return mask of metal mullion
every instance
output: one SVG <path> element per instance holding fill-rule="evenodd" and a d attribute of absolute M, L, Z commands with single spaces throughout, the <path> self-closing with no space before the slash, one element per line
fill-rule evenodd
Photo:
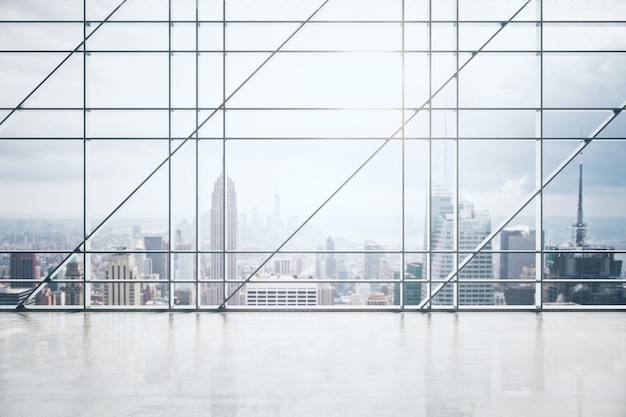
<path fill-rule="evenodd" d="M 535 166 L 536 186 L 540 187 L 536 202 L 535 211 L 536 218 L 535 222 L 536 226 L 535 239 L 535 248 L 540 250 L 535 256 L 535 278 L 536 282 L 535 289 L 535 306 L 540 312 L 543 308 L 543 252 L 544 248 L 543 239 L 543 190 L 541 187 L 543 181 L 543 106 L 544 106 L 543 93 L 543 0 L 538 0 L 539 26 L 539 48 L 540 52 L 539 57 L 539 118 L 538 122 L 539 134 L 539 138 L 536 142 L 535 157 Z"/>
<path fill-rule="evenodd" d="M 83 0 L 83 39 L 85 39 L 83 46 L 83 115 L 83 239 L 84 243 L 82 249 L 84 270 L 83 277 L 83 309 L 87 309 L 91 305 L 90 298 L 91 294 L 88 291 L 87 277 L 90 270 L 91 260 L 87 253 L 91 245 L 91 241 L 87 239 L 90 224 L 89 220 L 88 199 L 88 156 L 89 150 L 87 138 L 87 51 L 87 44 L 86 39 L 87 31 L 86 14 L 87 0 Z"/>
<path fill-rule="evenodd" d="M 195 135 L 195 216 L 196 220 L 195 235 L 195 284 L 194 284 L 196 291 L 196 309 L 199 309 L 201 297 L 200 296 L 200 291 L 199 276 L 201 272 L 200 266 L 201 266 L 199 251 L 199 244 L 200 240 L 199 231 L 200 226 L 199 211 L 199 142 L 198 140 L 199 134 L 196 130 Z M 199 54 L 198 50 L 199 40 L 199 25 L 198 21 L 199 15 L 198 4 L 198 0 L 194 1 L 196 6 L 195 15 L 196 22 L 195 23 L 195 103 L 196 107 L 195 112 L 195 125 L 197 128 L 199 121 L 199 96 L 198 92 L 199 82 Z"/>
<path fill-rule="evenodd" d="M 427 284 L 426 296 L 430 301 L 432 298 L 432 223 L 432 189 L 433 185 L 432 180 L 433 169 L 432 146 L 432 101 L 429 101 L 429 121 L 428 130 L 429 128 L 428 150 L 429 162 L 428 160 L 427 189 L 426 229 L 426 249 L 428 252 L 426 256 Z M 428 26 L 428 48 L 429 46 L 428 61 L 429 68 L 428 73 L 429 97 L 433 96 L 432 69 L 432 0 L 428 0 L 429 15 Z M 429 300 L 426 309 L 430 310 L 432 304 Z"/>
<path fill-rule="evenodd" d="M 221 305 L 226 310 L 226 303 L 228 299 L 228 287 L 226 283 L 226 278 L 228 266 L 227 261 L 227 225 L 228 217 L 226 199 L 227 195 L 226 190 L 227 184 L 226 177 L 227 173 L 226 166 L 226 97 L 226 18 L 226 0 L 223 0 L 222 17 L 222 107 L 222 195 L 222 253 L 221 255 L 223 268 L 222 269 L 222 277 L 223 297 Z"/>
<path fill-rule="evenodd" d="M 458 138 L 459 126 L 459 113 L 458 109 L 459 103 L 459 75 L 458 77 L 459 68 L 459 0 L 455 0 L 455 15 L 456 19 L 455 28 L 455 71 L 456 75 L 455 96 L 455 135 L 454 144 L 455 164 L 456 168 L 455 173 L 455 198 L 456 202 L 453 210 L 455 211 L 453 215 L 455 220 L 454 229 L 454 246 L 456 250 L 454 257 L 454 265 L 458 264 L 460 246 L 459 213 L 459 173 L 460 169 L 459 164 L 459 142 Z M 460 288 L 459 279 L 458 274 L 454 285 L 454 295 L 453 304 L 454 308 L 458 310 L 459 306 Z"/>
<path fill-rule="evenodd" d="M 172 163 L 170 157 L 167 162 L 168 180 L 168 250 L 166 254 L 167 263 L 168 303 L 170 309 L 174 308 L 174 289 L 172 281 L 173 272 L 172 251 L 173 247 L 175 247 L 173 239 L 174 235 L 172 231 Z M 172 22 L 171 18 L 172 12 L 172 0 L 168 0 L 168 154 L 172 155 Z"/>
<path fill-rule="evenodd" d="M 402 123 L 401 138 L 402 136 L 401 149 L 401 201 L 402 218 L 401 237 L 401 248 L 400 277 L 400 282 L 393 285 L 400 285 L 400 299 L 398 304 L 394 299 L 395 303 L 400 305 L 400 309 L 404 309 L 405 279 L 405 275 L 404 271 L 406 262 L 406 247 L 405 243 L 406 233 L 406 208 L 405 191 L 406 183 L 405 178 L 406 174 L 405 135 L 405 104 L 405 51 L 405 0 L 401 1 L 401 15 L 402 19 L 401 30 L 401 37 L 402 55 L 401 64 L 402 78 L 401 87 L 402 113 L 401 117 Z"/>

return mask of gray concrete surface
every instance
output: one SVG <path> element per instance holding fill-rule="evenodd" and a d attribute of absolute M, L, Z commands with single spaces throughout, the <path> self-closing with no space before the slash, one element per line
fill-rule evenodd
<path fill-rule="evenodd" d="M 513 417 L 566 416 L 621 417 L 626 415 L 626 313 L 310 313 L 306 312 L 232 313 L 35 313 L 0 313 L 0 417 L 47 416 L 316 416 L 438 416 Z"/>

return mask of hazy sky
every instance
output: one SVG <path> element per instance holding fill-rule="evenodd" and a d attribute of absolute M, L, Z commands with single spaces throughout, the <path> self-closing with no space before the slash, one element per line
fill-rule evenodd
<path fill-rule="evenodd" d="M 380 51 L 402 49 L 400 24 L 309 24 L 285 46 L 285 50 L 350 50 L 358 53 L 292 53 L 275 55 L 228 103 L 225 125 L 220 111 L 199 131 L 204 140 L 198 144 L 199 212 L 209 210 L 213 183 L 222 170 L 222 135 L 238 139 L 226 141 L 226 167 L 236 186 L 240 213 L 258 207 L 262 215 L 271 213 L 274 194 L 280 194 L 283 215 L 309 215 L 402 124 L 403 75 L 401 54 Z M 537 48 L 538 32 L 533 23 L 508 26 L 486 50 L 510 50 L 508 54 L 481 53 L 459 74 L 459 107 L 458 128 L 455 111 L 433 111 L 432 137 L 440 138 L 460 136 L 477 139 L 465 141 L 433 140 L 431 162 L 433 182 L 453 189 L 457 177 L 460 194 L 499 219 L 514 210 L 536 186 L 537 105 L 558 109 L 543 113 L 543 136 L 573 139 L 543 142 L 545 176 L 611 112 L 606 110 L 576 111 L 578 107 L 615 108 L 626 99 L 626 55 L 618 54 L 549 53 L 549 49 L 625 50 L 626 25 L 544 24 L 543 98 L 539 92 L 539 56 L 515 51 Z M 23 107 L 68 107 L 75 111 L 18 111 L 0 127 L 0 138 L 40 137 L 47 140 L 0 139 L 0 216 L 81 217 L 83 212 L 83 142 L 64 138 L 83 138 L 83 60 L 81 54 L 71 58 Z M 87 135 L 94 137 L 143 138 L 168 136 L 168 102 L 168 53 L 95 53 L 87 56 Z M 406 215 L 423 216 L 429 165 L 427 141 L 391 141 L 325 209 L 322 215 L 401 215 L 402 160 L 404 155 Z M 106 215 L 169 153 L 167 140 L 93 141 L 88 146 L 88 209 L 98 217 Z M 591 216 L 626 216 L 625 141 L 597 140 L 585 150 L 585 212 Z M 230 94 L 261 62 L 297 28 L 298 24 L 234 24 L 229 24 L 226 43 L 230 50 L 253 50 L 259 53 L 229 53 L 226 62 L 226 95 Z M 195 23 L 172 26 L 173 47 L 179 52 L 172 55 L 172 106 L 186 108 L 172 113 L 172 135 L 184 138 L 195 130 L 195 55 L 179 51 L 195 49 Z M 0 53 L 0 117 L 4 117 L 66 54 Z M 82 38 L 82 23 L 65 25 L 0 24 L 0 49 L 73 50 Z M 90 49 L 168 50 L 168 24 L 106 24 L 87 42 Z M 190 140 L 172 159 L 172 208 L 174 219 L 192 219 L 195 213 L 196 143 Z M 228 19 L 306 19 L 321 1 L 227 1 Z M 0 1 L 2 19 L 82 19 L 82 1 L 50 1 Z M 544 19 L 626 19 L 625 1 L 545 1 Z M 400 19 L 400 1 L 330 1 L 315 19 Z M 168 175 L 167 164 L 119 215 L 167 217 Z M 198 102 L 201 107 L 216 107 L 222 102 L 222 54 L 206 52 L 198 57 Z M 574 216 L 578 169 L 570 165 L 545 191 L 544 214 Z M 406 107 L 418 107 L 428 98 L 428 55 L 416 52 L 404 55 L 404 98 Z M 507 19 L 523 2 L 461 1 L 459 14 L 465 19 Z M 128 1 L 114 19 L 167 19 L 167 2 Z M 499 27 L 493 24 L 463 24 L 460 28 L 460 48 L 470 50 L 480 47 Z M 433 91 L 456 70 L 454 53 L 440 53 L 433 57 Z M 202 49 L 219 51 L 222 46 L 221 24 L 201 24 L 198 41 Z M 405 25 L 406 49 L 422 50 L 428 47 L 427 25 L 414 23 Z M 456 34 L 452 24 L 433 24 L 433 48 L 453 51 Z M 423 112 L 406 125 L 407 137 L 429 137 L 428 112 Z M 89 19 L 102 19 L 119 1 L 89 1 Z M 200 19 L 221 20 L 221 1 L 201 1 Z M 406 1 L 406 19 L 427 19 L 426 1 Z M 196 19 L 187 1 L 173 0 L 174 19 Z M 605 132 L 604 137 L 624 139 L 626 115 L 622 114 Z M 454 82 L 433 101 L 437 107 L 456 106 Z M 446 20 L 453 17 L 452 1 L 434 2 L 433 17 Z M 243 110 L 255 108 L 321 107 L 338 110 Z M 532 1 L 519 19 L 534 19 L 538 8 Z M 152 111 L 112 111 L 109 107 L 147 107 Z M 529 110 L 470 110 L 496 107 L 524 108 Z M 211 113 L 207 110 L 199 112 L 200 122 Z M 460 65 L 472 55 L 460 54 Z M 527 140 L 487 140 L 519 137 Z M 316 138 L 349 138 L 337 141 Z"/>

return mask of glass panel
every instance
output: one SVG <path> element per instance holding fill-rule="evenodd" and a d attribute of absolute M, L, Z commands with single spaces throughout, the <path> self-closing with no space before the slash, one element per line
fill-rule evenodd
<path fill-rule="evenodd" d="M 622 50 L 626 48 L 626 26 L 623 24 L 596 24 L 580 23 L 575 25 L 557 24 L 543 24 L 543 42 L 545 50 Z"/>
<path fill-rule="evenodd" d="M 227 119 L 229 136 L 241 138 L 338 138 L 389 138 L 401 125 L 401 115 L 399 111 L 357 110 L 289 110 L 286 117 L 286 111 L 270 110 L 262 110 L 250 111 L 243 110 L 227 112 Z"/>
<path fill-rule="evenodd" d="M 445 20 L 452 21 L 456 19 L 456 13 L 457 15 L 456 6 L 456 2 L 452 0 L 435 0 L 431 2 L 431 15 L 433 20 Z"/>
<path fill-rule="evenodd" d="M 211 107 L 215 108 L 220 106 L 224 102 L 223 79 L 223 58 L 221 54 L 213 53 L 203 53 L 199 55 L 198 70 L 198 95 L 200 107 Z"/>
<path fill-rule="evenodd" d="M 429 26 L 425 24 L 405 23 L 404 29 L 405 45 L 405 50 L 414 50 L 423 51 L 429 49 Z"/>
<path fill-rule="evenodd" d="M 294 54 L 275 55 L 229 102 L 229 106 L 250 107 L 352 107 L 398 107 L 401 103 L 401 60 L 399 54 Z M 247 54 L 228 54 L 227 59 L 228 76 L 227 81 L 227 93 L 234 91 L 261 63 L 260 57 Z M 283 120 L 283 124 L 288 123 L 288 119 Z"/>
<path fill-rule="evenodd" d="M 168 54 L 128 54 L 91 54 L 87 60 L 87 105 L 91 107 L 138 107 L 151 108 L 168 106 Z"/>
<path fill-rule="evenodd" d="M 151 110 L 92 110 L 87 113 L 87 136 L 91 138 L 118 138 L 122 139 L 145 138 L 168 138 L 168 118 L 167 111 Z"/>
<path fill-rule="evenodd" d="M 197 190 L 196 185 L 198 161 L 196 159 L 196 149 L 194 141 L 172 141 L 172 150 L 178 149 L 171 160 L 171 218 L 172 226 L 175 232 L 173 249 L 190 250 L 196 248 L 196 243 L 197 205 L 196 194 Z"/>
<path fill-rule="evenodd" d="M 626 141 L 594 141 L 584 149 L 582 157 L 574 159 L 544 190 L 544 206 L 546 241 L 549 245 L 561 247 L 578 247 L 626 249 L 626 241 L 624 233 L 626 225 L 623 220 L 625 216 L 623 197 L 624 193 L 624 168 L 621 156 L 626 150 Z M 557 155 L 569 154 L 578 142 L 547 142 L 544 150 L 545 160 L 554 159 L 562 161 L 563 157 Z M 579 203 L 582 203 L 579 211 Z"/>
<path fill-rule="evenodd" d="M 90 168 L 87 201 L 92 230 L 98 227 L 110 214 L 114 215 L 106 221 L 92 240 L 93 248 L 113 250 L 121 248 L 141 250 L 140 242 L 132 238 L 132 227 L 137 226 L 142 233 L 167 233 L 168 215 L 168 181 L 167 164 L 158 170 L 135 194 L 131 194 L 167 156 L 167 141 L 92 141 L 89 156 Z"/>
<path fill-rule="evenodd" d="M 169 36 L 169 32 L 167 23 L 104 23 L 87 41 L 87 51 L 119 51 L 168 50 Z M 88 35 L 99 26 L 96 24 L 88 24 L 87 31 Z M 132 64 L 124 68 L 127 69 L 132 69 Z M 118 58 L 122 61 L 125 55 Z"/>
<path fill-rule="evenodd" d="M 460 0 L 458 5 L 459 9 L 459 18 L 462 20 L 477 20 L 481 21 L 492 20 L 500 21 L 509 19 L 525 4 L 525 0 L 514 0 L 503 2 L 493 2 L 490 0 L 474 0 L 470 1 L 464 0 Z M 531 15 L 538 6 L 533 2 L 530 2 L 518 16 L 516 20 L 532 18 L 535 16 Z"/>
<path fill-rule="evenodd" d="M 420 250 L 425 248 L 426 236 L 426 227 L 427 221 L 426 214 L 428 181 L 427 180 L 429 159 L 428 154 L 429 144 L 425 141 L 406 141 L 404 147 L 404 185 L 405 189 L 404 194 L 405 213 L 404 228 L 405 249 L 410 250 Z"/>
<path fill-rule="evenodd" d="M 542 117 L 543 123 L 543 138 L 564 138 L 562 139 L 576 138 L 585 139 L 590 137 L 603 121 L 613 113 L 606 111 L 583 111 L 579 110 L 569 111 L 551 111 L 545 110 Z M 610 134 L 603 137 L 618 137 Z M 612 125 L 617 122 L 614 121 L 610 124 Z"/>
<path fill-rule="evenodd" d="M 17 2 L 3 2 L 2 7 L 2 20 L 83 20 L 83 6 L 84 0 L 70 0 L 60 3 L 47 2 L 43 3 L 38 0 L 26 0 Z"/>
<path fill-rule="evenodd" d="M 461 236 L 466 232 L 474 231 L 478 224 L 478 219 L 483 219 L 480 227 L 487 227 L 489 231 L 521 208 L 535 188 L 535 141 L 497 141 L 489 140 L 479 141 L 468 140 L 459 142 L 459 191 L 463 207 L 459 208 L 462 225 L 467 220 L 467 230 L 460 229 Z M 528 207 L 516 216 L 508 225 L 512 226 L 524 226 L 533 230 L 535 223 L 535 206 L 533 202 Z M 518 162 L 524 160 L 523 165 Z"/>
<path fill-rule="evenodd" d="M 171 49 L 177 51 L 195 51 L 196 47 L 196 23 L 177 23 L 171 25 Z M 166 46 L 162 49 L 167 49 L 167 43 Z"/>
<path fill-rule="evenodd" d="M 460 24 L 459 41 L 459 49 L 465 51 L 475 51 L 485 45 L 484 51 L 502 51 L 537 50 L 539 35 L 536 24 L 516 23 L 509 24 L 496 35 L 493 39 L 489 40 L 501 28 L 501 24 L 468 23 Z"/>
<path fill-rule="evenodd" d="M 469 138 L 535 138 L 538 134 L 536 116 L 536 111 L 518 110 L 461 110 L 459 113 L 459 136 Z"/>
<path fill-rule="evenodd" d="M 351 0 L 337 0 L 329 2 L 322 9 L 318 15 L 316 15 L 314 20 L 344 20 L 348 21 L 357 20 L 401 20 L 401 2 L 385 3 L 374 0 L 366 0 L 355 2 Z M 318 6 L 311 5 L 311 9 Z"/>
<path fill-rule="evenodd" d="M 566 5 L 559 2 L 545 2 L 543 6 L 543 19 L 548 20 L 590 20 L 594 21 L 601 20 L 626 20 L 626 11 L 622 6 L 621 0 L 573 0 Z"/>
<path fill-rule="evenodd" d="M 397 24 L 390 24 L 348 23 L 336 24 L 319 23 L 306 26 L 284 46 L 284 50 L 301 50 L 322 51 L 326 50 L 345 51 L 397 51 L 401 49 L 401 26 Z M 297 27 L 289 27 L 288 33 L 284 34 L 281 40 L 269 49 L 276 49 Z M 361 69 L 366 70 L 367 66 Z"/>
<path fill-rule="evenodd" d="M 626 304 L 626 289 L 624 281 L 612 283 L 596 283 L 591 280 L 583 280 L 565 283 L 556 279 L 551 282 L 544 282 L 543 287 L 543 302 L 545 307 L 564 307 L 571 308 L 588 306 L 593 305 L 605 305 L 609 306 Z"/>
<path fill-rule="evenodd" d="M 81 223 L 83 216 L 83 150 L 81 141 L 21 140 L 0 140 L 0 195 L 4 196 L 0 211 L 0 218 L 27 219 L 36 219 L 13 225 L 17 233 L 43 233 L 40 249 L 74 249 L 80 242 L 74 234 L 71 239 L 63 235 L 62 231 L 67 231 L 63 225 L 74 227 Z M 28 244 L 38 244 L 32 241 Z"/>
<path fill-rule="evenodd" d="M 3 70 L 3 75 L 0 79 L 0 107 L 14 108 L 34 90 L 68 54 L 48 53 L 0 53 L 0 66 Z M 82 56 L 76 54 L 63 64 L 22 106 L 27 107 L 82 107 L 83 96 L 82 81 Z"/>
<path fill-rule="evenodd" d="M 455 24 L 441 23 L 433 23 L 431 31 L 432 35 L 431 48 L 434 50 L 456 50 L 456 37 L 457 37 Z"/>
<path fill-rule="evenodd" d="M 544 78 L 543 82 L 544 90 L 543 100 L 546 107 L 582 108 L 595 107 L 606 107 L 613 108 L 619 106 L 624 100 L 622 85 L 624 81 L 623 70 L 626 65 L 626 55 L 617 53 L 559 54 L 545 53 L 543 64 Z"/>
<path fill-rule="evenodd" d="M 539 88 L 539 60 L 533 55 L 494 55 L 479 55 L 459 74 L 460 86 L 459 85 L 460 105 L 464 107 L 534 107 L 538 100 Z"/>
<path fill-rule="evenodd" d="M 78 24 L 72 23 L 20 23 L 8 24 L 4 23 L 1 28 L 3 35 L 0 39 L 0 50 L 8 51 L 15 50 L 33 50 L 37 51 L 52 50 L 67 50 L 68 52 L 74 49 L 83 39 L 83 27 L 82 23 Z M 3 21 L 8 17 L 4 14 L 8 11 L 3 7 Z"/>
<path fill-rule="evenodd" d="M 180 107 L 187 108 L 196 108 L 196 97 L 199 95 L 196 86 L 196 58 L 195 54 L 185 54 L 178 53 L 171 55 L 171 106 L 174 108 Z M 186 133 L 189 134 L 193 129 Z"/>

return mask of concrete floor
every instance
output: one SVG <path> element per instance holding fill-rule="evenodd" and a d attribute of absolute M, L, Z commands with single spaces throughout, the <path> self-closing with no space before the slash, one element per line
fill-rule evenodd
<path fill-rule="evenodd" d="M 261 313 L 30 313 L 0 313 L 0 417 L 42 416 L 308 416 L 323 417 L 334 416 L 502 416 L 513 417 L 566 416 L 626 416 L 626 313 L 340 313 L 277 312 Z"/>

